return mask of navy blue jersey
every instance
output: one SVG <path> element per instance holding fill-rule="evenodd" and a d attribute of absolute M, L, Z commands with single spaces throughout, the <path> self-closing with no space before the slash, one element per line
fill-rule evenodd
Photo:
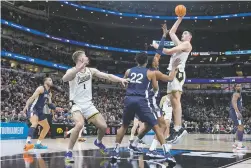
<path fill-rule="evenodd" d="M 147 73 L 148 69 L 144 67 L 135 67 L 131 68 L 127 78 L 131 79 L 126 90 L 126 96 L 140 96 L 148 98 L 149 96 L 148 91 L 149 93 L 149 86 L 151 85 L 151 81 L 148 80 Z"/>
<path fill-rule="evenodd" d="M 30 107 L 31 111 L 33 111 L 33 109 L 39 110 L 43 110 L 43 109 L 46 103 L 47 105 L 48 101 L 50 90 L 46 90 L 46 89 L 43 85 L 44 89 L 44 92 L 40 94 L 38 98 L 34 100 Z"/>
<path fill-rule="evenodd" d="M 242 108 L 242 97 L 240 92 L 240 96 L 237 100 L 237 106 L 239 111 L 241 112 Z M 232 104 L 232 100 L 234 93 L 233 94 L 231 98 L 230 106 L 230 110 L 231 108 L 233 111 L 234 108 Z"/>

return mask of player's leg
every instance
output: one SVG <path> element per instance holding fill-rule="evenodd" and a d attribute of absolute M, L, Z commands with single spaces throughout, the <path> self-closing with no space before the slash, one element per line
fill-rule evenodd
<path fill-rule="evenodd" d="M 131 143 L 134 139 L 136 131 L 139 125 L 139 121 L 137 117 L 135 116 L 132 129 L 131 130 L 131 135 L 129 140 L 130 142 Z"/>
<path fill-rule="evenodd" d="M 164 112 L 164 116 L 166 128 L 164 132 L 164 137 L 168 138 L 170 135 L 170 126 L 172 119 L 172 108 L 169 108 L 168 110 Z"/>
<path fill-rule="evenodd" d="M 72 118 L 75 123 L 75 125 L 71 133 L 70 138 L 70 139 L 66 155 L 65 161 L 68 162 L 74 162 L 72 155 L 73 148 L 78 138 L 80 130 L 83 128 L 84 122 L 84 118 L 80 110 L 76 108 L 72 107 Z"/>
<path fill-rule="evenodd" d="M 111 154 L 111 158 L 118 159 L 119 157 L 120 159 L 119 154 L 120 145 L 127 130 L 131 122 L 135 117 L 135 111 L 133 110 L 137 110 L 135 105 L 133 104 L 135 103 L 134 98 L 128 97 L 126 97 L 124 101 L 124 107 L 122 119 L 123 122 L 121 127 L 118 129 L 116 137 L 115 146 L 115 147 Z"/>
<path fill-rule="evenodd" d="M 28 135 L 24 149 L 26 151 L 30 150 L 30 149 L 34 148 L 34 144 L 31 143 L 31 140 L 34 135 L 34 133 L 38 124 L 38 116 L 32 113 L 31 113 L 30 117 L 30 121 L 31 125 L 28 132 Z"/>
<path fill-rule="evenodd" d="M 47 149 L 47 146 L 42 145 L 41 143 L 42 141 L 46 136 L 49 131 L 50 127 L 48 121 L 45 116 L 44 117 L 40 118 L 42 117 L 39 118 L 40 121 L 38 123 L 39 125 L 43 127 L 43 128 L 38 139 L 36 144 L 35 144 L 34 148 L 39 149 Z"/>
<path fill-rule="evenodd" d="M 80 130 L 78 140 L 80 142 L 85 142 L 86 140 L 86 138 L 82 137 L 82 132 L 83 134 L 85 130 L 85 126 L 82 126 L 84 127 Z"/>
<path fill-rule="evenodd" d="M 134 152 L 134 151 L 138 152 L 136 148 L 137 148 L 137 144 L 139 140 L 143 138 L 147 132 L 151 129 L 155 132 L 156 136 L 162 147 L 165 155 L 161 158 L 165 157 L 170 163 L 175 164 L 176 162 L 174 158 L 171 155 L 169 151 L 169 147 L 168 144 L 165 143 L 165 139 L 163 135 L 163 131 L 159 126 L 156 117 L 151 111 L 146 109 L 146 107 L 141 109 L 145 109 L 146 113 L 142 115 L 138 115 L 140 120 L 145 122 L 145 127 L 139 134 L 130 147 L 130 150 Z"/>
<path fill-rule="evenodd" d="M 64 138 L 67 138 L 68 135 L 71 134 L 74 129 L 74 127 L 69 130 L 64 132 Z"/>
<path fill-rule="evenodd" d="M 233 147 L 240 150 L 244 149 L 245 150 L 246 148 L 242 143 L 243 140 L 244 128 L 242 121 L 243 120 L 238 120 L 237 116 L 235 111 L 231 109 L 230 112 L 230 117 L 234 123 L 234 124 L 237 128 L 236 135 L 236 139 L 234 145 L 233 143 Z"/>
<path fill-rule="evenodd" d="M 103 116 L 99 113 L 96 114 L 88 119 L 88 122 L 90 122 L 94 124 L 98 129 L 97 136 L 97 138 L 94 143 L 97 147 L 99 147 L 102 153 L 104 154 L 108 151 L 107 150 L 105 146 L 102 142 L 102 140 L 105 134 L 107 127 L 106 121 L 105 120 Z"/>
<path fill-rule="evenodd" d="M 181 96 L 182 92 L 178 91 L 172 91 L 171 96 L 170 98 L 173 110 L 174 122 L 174 128 L 171 132 L 170 136 L 167 139 L 168 143 L 177 143 L 183 136 L 187 134 L 187 131 L 183 128 L 182 127 L 182 115 L 181 100 Z"/>

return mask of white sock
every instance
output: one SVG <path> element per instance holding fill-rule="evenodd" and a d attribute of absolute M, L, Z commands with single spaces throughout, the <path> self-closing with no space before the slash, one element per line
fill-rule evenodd
<path fill-rule="evenodd" d="M 118 143 L 116 143 L 115 151 L 118 153 L 119 152 L 120 144 Z"/>
<path fill-rule="evenodd" d="M 27 137 L 26 143 L 32 142 L 31 141 L 31 137 Z"/>
<path fill-rule="evenodd" d="M 97 139 L 97 141 L 98 144 L 101 143 L 103 142 Z"/>
<path fill-rule="evenodd" d="M 74 128 L 70 129 L 68 132 L 67 130 L 67 135 L 71 134 Z"/>
<path fill-rule="evenodd" d="M 39 140 L 37 140 L 37 144 L 41 144 L 41 141 Z"/>
<path fill-rule="evenodd" d="M 241 141 L 238 142 L 238 147 L 242 147 L 243 145 Z"/>
<path fill-rule="evenodd" d="M 136 139 L 133 141 L 132 146 L 137 147 L 140 140 L 137 136 Z"/>
<path fill-rule="evenodd" d="M 174 126 L 174 130 L 178 132 L 181 128 L 181 126 Z"/>
<path fill-rule="evenodd" d="M 164 153 L 165 154 L 169 152 L 170 150 L 168 146 L 168 144 L 163 144 L 162 146 Z"/>
<path fill-rule="evenodd" d="M 134 135 L 131 134 L 131 135 L 129 140 L 131 140 L 129 141 L 134 140 Z"/>
<path fill-rule="evenodd" d="M 67 149 L 67 152 L 72 152 L 74 150 L 70 149 Z"/>
<path fill-rule="evenodd" d="M 153 140 L 151 146 L 149 150 L 152 151 L 156 150 L 157 144 L 158 144 L 158 140 L 154 139 Z"/>

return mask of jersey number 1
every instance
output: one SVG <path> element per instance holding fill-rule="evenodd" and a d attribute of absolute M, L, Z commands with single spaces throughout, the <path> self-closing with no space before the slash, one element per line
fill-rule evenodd
<path fill-rule="evenodd" d="M 85 83 L 83 86 L 84 86 L 84 89 L 86 89 Z"/>

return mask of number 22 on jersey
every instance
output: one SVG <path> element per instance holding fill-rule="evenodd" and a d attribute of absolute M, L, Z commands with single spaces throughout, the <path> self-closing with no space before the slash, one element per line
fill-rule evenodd
<path fill-rule="evenodd" d="M 133 73 L 131 73 L 130 76 L 130 83 L 134 83 L 141 84 L 142 83 L 143 75 L 142 73 L 137 73 L 139 74 Z"/>

